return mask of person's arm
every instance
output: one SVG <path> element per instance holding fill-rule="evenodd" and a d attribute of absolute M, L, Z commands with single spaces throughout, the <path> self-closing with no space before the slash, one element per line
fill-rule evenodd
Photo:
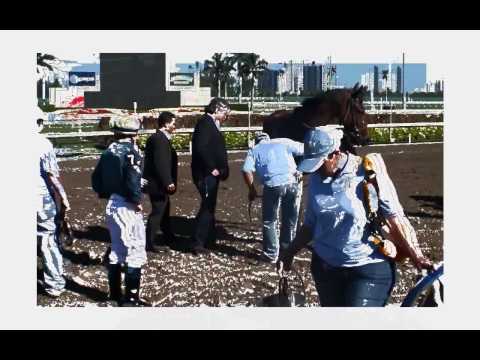
<path fill-rule="evenodd" d="M 379 209 L 378 210 L 388 223 L 390 232 L 390 240 L 398 247 L 402 248 L 406 251 L 416 267 L 420 269 L 430 269 L 433 265 L 431 261 L 424 257 L 418 243 L 414 229 L 405 215 L 396 190 L 394 185 L 387 172 L 385 164 L 380 154 L 372 154 L 369 157 L 372 161 L 376 175 L 376 181 L 378 188 Z"/>
<path fill-rule="evenodd" d="M 173 191 L 169 190 L 169 186 L 173 185 L 173 181 L 171 175 L 171 152 L 168 140 L 164 140 L 157 136 L 152 143 L 152 154 L 153 158 L 154 172 L 155 176 L 158 180 L 159 185 L 166 191 Z"/>
<path fill-rule="evenodd" d="M 249 172 L 242 171 L 244 179 L 245 182 L 249 189 L 249 193 L 248 195 L 249 201 L 253 201 L 258 196 L 255 188 L 254 183 L 253 173 Z"/>
<path fill-rule="evenodd" d="M 48 185 L 54 192 L 54 200 L 61 209 L 61 211 L 64 215 L 65 211 L 70 211 L 70 205 L 66 193 L 62 184 L 60 180 L 60 172 L 56 156 L 51 143 L 46 143 L 49 145 L 47 150 L 40 158 L 40 171 Z M 60 204 L 57 202 L 60 201 Z"/>
<path fill-rule="evenodd" d="M 246 184 L 249 189 L 249 196 L 248 194 L 249 201 L 253 201 L 257 196 L 257 193 L 254 184 L 254 178 L 253 173 L 255 170 L 255 163 L 253 154 L 252 150 L 249 150 L 246 157 L 243 168 L 242 167 L 242 172 L 245 184 Z"/>
<path fill-rule="evenodd" d="M 303 156 L 304 154 L 304 144 L 302 143 L 291 140 L 289 143 L 289 149 L 292 154 L 296 157 Z"/>
<path fill-rule="evenodd" d="M 290 153 L 295 157 L 299 157 L 304 155 L 304 144 L 300 142 L 295 141 L 288 138 L 274 138 L 276 139 L 271 139 L 270 142 L 275 143 L 279 143 L 285 145 Z"/>
<path fill-rule="evenodd" d="M 290 271 L 294 257 L 297 253 L 305 247 L 312 239 L 313 233 L 309 225 L 303 224 L 297 233 L 295 238 L 288 248 L 285 250 L 280 252 L 279 258 L 277 264 L 277 269 L 280 273 L 283 271 Z"/>
<path fill-rule="evenodd" d="M 125 182 L 127 195 L 126 196 L 127 201 L 133 203 L 136 207 L 137 211 L 142 211 L 141 200 L 142 202 L 141 181 L 141 157 L 139 153 L 133 150 L 125 155 Z"/>
<path fill-rule="evenodd" d="M 64 211 L 68 211 L 70 210 L 70 206 L 66 193 L 62 184 L 59 178 L 52 174 L 51 173 L 47 173 L 47 178 L 56 196 L 54 197 L 60 199 L 61 210 Z"/>
<path fill-rule="evenodd" d="M 423 254 L 418 243 L 415 231 L 406 217 L 391 216 L 386 218 L 390 230 L 393 243 L 405 249 L 415 266 L 419 269 L 433 269 L 433 263 L 427 258 Z"/>

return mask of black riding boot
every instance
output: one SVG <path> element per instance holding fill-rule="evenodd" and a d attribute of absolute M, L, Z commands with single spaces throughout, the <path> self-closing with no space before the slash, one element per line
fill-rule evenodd
<path fill-rule="evenodd" d="M 127 307 L 131 307 L 146 306 L 146 304 L 140 301 L 139 297 L 141 277 L 141 268 L 137 268 L 127 267 L 125 275 L 125 281 L 126 289 L 125 300 L 122 306 Z"/>
<path fill-rule="evenodd" d="M 121 277 L 121 264 L 108 264 L 108 272 L 109 294 L 109 299 L 118 303 L 119 304 L 122 300 Z"/>

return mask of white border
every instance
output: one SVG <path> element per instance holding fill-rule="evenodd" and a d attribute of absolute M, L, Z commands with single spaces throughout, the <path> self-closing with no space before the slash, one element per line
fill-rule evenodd
<path fill-rule="evenodd" d="M 345 328 L 407 329 L 479 328 L 479 269 L 480 237 L 477 232 L 479 192 L 479 164 L 476 145 L 479 141 L 478 89 L 479 31 L 4 31 L 0 32 L 2 81 L 0 89 L 2 130 L 2 200 L 1 213 L 2 227 L 0 259 L 0 319 L 0 328 L 22 328 L 75 329 L 96 328 L 109 329 L 132 328 Z M 405 50 L 408 62 L 427 62 L 427 79 L 445 77 L 445 225 L 446 305 L 439 309 L 321 309 L 239 309 L 179 308 L 169 309 L 37 308 L 35 284 L 35 217 L 34 198 L 35 158 L 29 136 L 34 130 L 32 116 L 35 103 L 35 55 L 38 51 L 68 56 L 69 51 L 88 54 L 98 52 L 166 52 L 170 56 L 176 56 L 179 62 L 189 61 L 191 54 L 198 54 L 195 58 L 209 57 L 215 51 L 256 52 L 271 59 L 306 58 L 323 60 L 330 54 L 335 62 L 384 62 L 398 58 Z M 352 41 L 352 39 L 371 39 L 371 41 Z"/>

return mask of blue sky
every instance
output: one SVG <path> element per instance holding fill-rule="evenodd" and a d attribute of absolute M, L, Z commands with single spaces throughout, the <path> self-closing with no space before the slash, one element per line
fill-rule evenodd
<path fill-rule="evenodd" d="M 337 84 L 349 87 L 353 86 L 356 82 L 360 82 L 361 75 L 367 72 L 373 72 L 374 65 L 377 65 L 379 69 L 379 75 L 380 79 L 382 70 L 388 70 L 388 64 L 337 64 L 337 73 L 338 77 Z M 405 67 L 405 91 L 409 92 L 415 89 L 424 87 L 426 80 L 427 64 L 413 63 L 407 64 L 406 62 Z M 392 64 L 392 72 L 395 72 L 397 66 L 402 67 L 402 64 Z"/>

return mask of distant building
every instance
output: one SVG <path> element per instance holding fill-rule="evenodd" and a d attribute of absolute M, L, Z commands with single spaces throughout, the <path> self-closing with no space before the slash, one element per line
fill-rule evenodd
<path fill-rule="evenodd" d="M 367 72 L 369 73 L 362 74 L 361 77 L 361 82 L 360 80 L 361 85 L 367 87 L 368 90 L 370 91 L 374 90 L 375 86 L 375 79 L 374 72 Z M 378 84 L 377 87 L 378 89 Z"/>
<path fill-rule="evenodd" d="M 402 91 L 402 71 L 400 67 L 401 66 L 397 66 L 396 77 L 397 77 L 396 82 L 396 92 L 401 93 Z"/>
<path fill-rule="evenodd" d="M 439 93 L 442 92 L 443 92 L 443 85 L 444 81 L 443 80 L 439 80 L 435 82 L 435 92 Z"/>
<path fill-rule="evenodd" d="M 373 74 L 373 88 L 374 94 L 378 94 L 379 92 L 379 71 L 378 66 L 375 65 L 374 67 Z"/>
<path fill-rule="evenodd" d="M 281 95 L 287 92 L 287 81 L 285 72 L 284 68 L 277 71 L 279 71 L 279 74 L 277 80 L 277 90 L 279 95 Z"/>
<path fill-rule="evenodd" d="M 258 81 L 258 89 L 261 95 L 266 97 L 273 96 L 279 93 L 279 86 L 278 79 L 280 75 L 280 71 L 276 70 L 266 69 L 259 74 Z"/>
<path fill-rule="evenodd" d="M 295 63 L 291 62 L 285 64 L 286 89 L 285 92 L 293 94 L 299 95 L 301 90 L 303 89 L 303 64 Z"/>
<path fill-rule="evenodd" d="M 303 90 L 304 94 L 309 95 L 313 95 L 322 91 L 322 66 L 318 65 L 313 62 L 311 65 L 307 65 L 303 66 Z"/>
<path fill-rule="evenodd" d="M 389 80 L 388 78 L 389 91 L 394 93 L 398 92 L 397 85 L 397 75 L 393 72 L 392 72 L 389 74 L 390 76 Z"/>

